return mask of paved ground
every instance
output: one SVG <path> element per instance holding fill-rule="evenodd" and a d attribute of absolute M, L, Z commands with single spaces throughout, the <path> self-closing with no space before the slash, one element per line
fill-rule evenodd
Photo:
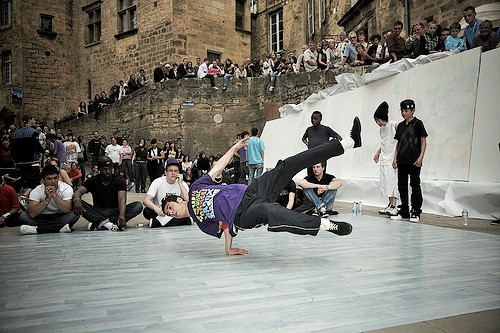
<path fill-rule="evenodd" d="M 386 332 L 390 333 L 415 332 L 431 333 L 444 332 L 500 332 L 500 309 L 497 309 L 456 316 L 421 322 L 373 331 L 371 332 Z M 461 229 L 473 232 L 479 232 L 497 235 L 500 234 L 500 226 L 496 225 L 491 225 L 489 220 L 469 219 L 469 226 L 463 226 L 461 217 L 456 218 L 439 216 L 428 214 L 422 214 L 421 223 L 447 228 Z M 350 212 L 352 205 L 351 203 L 342 203 L 338 202 L 335 207 L 341 214 Z M 374 207 L 364 206 L 365 215 L 380 216 L 377 211 L 380 207 Z M 128 196 L 128 201 L 142 201 L 144 194 L 138 194 L 130 192 Z M 147 222 L 140 216 L 129 222 L 130 227 L 136 227 L 138 223 L 145 223 Z M 75 229 L 82 230 L 86 229 L 87 223 L 83 218 L 75 225 Z M 18 228 L 1 228 L 0 233 L 18 233 Z"/>

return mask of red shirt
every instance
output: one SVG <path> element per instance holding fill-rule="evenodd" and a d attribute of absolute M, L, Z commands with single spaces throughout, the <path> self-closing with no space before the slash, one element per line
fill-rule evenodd
<path fill-rule="evenodd" d="M 19 209 L 20 205 L 17 194 L 13 187 L 5 184 L 1 186 L 0 187 L 0 215 L 2 215 L 10 211 L 11 209 L 15 208 Z"/>

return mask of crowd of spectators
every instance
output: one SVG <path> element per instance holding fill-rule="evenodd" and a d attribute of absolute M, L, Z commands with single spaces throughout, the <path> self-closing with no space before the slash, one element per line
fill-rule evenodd
<path fill-rule="evenodd" d="M 484 52 L 498 47 L 499 35 L 500 31 L 494 32 L 492 21 L 476 19 L 475 7 L 469 6 L 463 10 L 463 16 L 467 24 L 462 36 L 458 37 L 462 28 L 457 21 L 446 28 L 434 21 L 426 23 L 416 22 L 412 25 L 410 37 L 402 38 L 403 22 L 397 21 L 393 24 L 393 28 L 380 33 L 372 33 L 368 39 L 364 31 L 340 32 L 336 38 L 324 39 L 317 43 L 312 41 L 302 46 L 300 52 L 292 52 L 285 55 L 279 52 L 272 52 L 267 56 L 252 59 L 248 58 L 236 64 L 230 58 L 222 62 L 218 59 L 213 60 L 196 58 L 194 63 L 187 58 L 183 58 L 182 62 L 172 64 L 161 61 L 152 73 L 152 81 L 156 83 L 185 78 L 193 78 L 208 79 L 212 88 L 218 90 L 215 78 L 222 78 L 223 84 L 222 89 L 226 91 L 232 78 L 239 79 L 249 77 L 268 77 L 268 90 L 273 92 L 277 77 L 288 74 L 297 74 L 301 72 L 323 71 L 350 66 L 360 66 L 393 62 L 406 57 L 411 58 L 443 51 L 460 52 L 480 46 Z M 112 86 L 108 95 L 104 90 L 87 103 L 82 101 L 78 108 L 78 117 L 93 112 L 97 118 L 102 108 L 143 87 L 151 82 L 144 70 L 140 69 L 138 74 L 131 74 L 127 82 L 120 80 L 118 85 Z"/>

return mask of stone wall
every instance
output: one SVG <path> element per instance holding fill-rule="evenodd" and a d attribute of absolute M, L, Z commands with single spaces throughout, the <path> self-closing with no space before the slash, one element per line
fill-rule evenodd
<path fill-rule="evenodd" d="M 64 133 L 71 129 L 76 136 L 83 135 L 88 141 L 96 129 L 109 140 L 111 136 L 120 136 L 128 139 L 134 147 L 140 138 L 145 138 L 148 143 L 151 138 L 156 138 L 160 141 L 176 141 L 192 156 L 202 150 L 209 154 L 224 153 L 233 141 L 236 133 L 256 127 L 262 130 L 266 120 L 279 118 L 278 107 L 290 103 L 298 104 L 314 92 L 335 84 L 335 76 L 338 72 L 330 71 L 326 73 L 320 72 L 284 75 L 278 78 L 275 92 L 267 91 L 267 78 L 263 77 L 258 78 L 232 79 L 227 91 L 211 89 L 208 80 L 192 79 L 185 79 L 149 86 L 104 109 L 101 116 L 96 120 L 93 114 L 57 125 Z M 360 73 L 371 68 L 354 68 L 350 70 Z M 223 78 L 218 78 L 216 85 L 221 87 Z"/>

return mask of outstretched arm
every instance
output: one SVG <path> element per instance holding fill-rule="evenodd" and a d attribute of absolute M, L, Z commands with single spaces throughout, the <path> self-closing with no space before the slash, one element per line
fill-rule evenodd
<path fill-rule="evenodd" d="M 209 172 L 210 177 L 214 180 L 220 176 L 225 168 L 231 161 L 234 154 L 236 152 L 241 148 L 245 147 L 246 146 L 246 142 L 248 139 L 247 137 L 236 142 L 215 164 Z"/>
<path fill-rule="evenodd" d="M 229 232 L 229 228 L 225 228 L 224 230 L 225 242 L 225 251 L 227 255 L 246 255 L 249 253 L 248 250 L 232 247 L 232 240 L 233 238 Z"/>

